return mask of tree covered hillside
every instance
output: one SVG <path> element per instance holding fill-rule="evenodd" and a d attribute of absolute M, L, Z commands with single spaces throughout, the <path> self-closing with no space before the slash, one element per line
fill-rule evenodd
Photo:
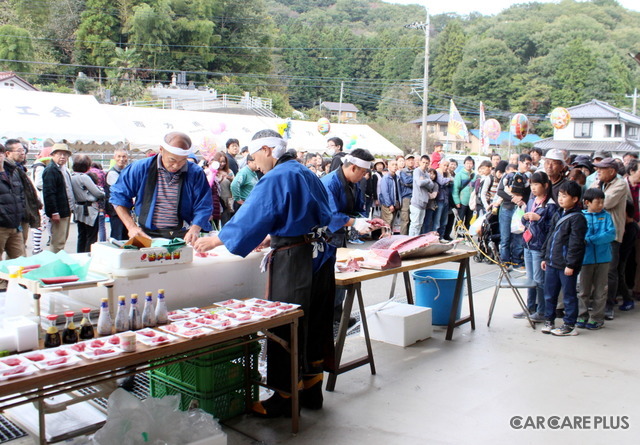
<path fill-rule="evenodd" d="M 420 116 L 423 64 L 424 32 L 403 27 L 415 21 L 425 21 L 425 8 L 363 0 L 9 0 L 0 3 L 0 69 L 15 71 L 46 90 L 72 89 L 79 70 L 90 76 L 80 89 L 98 92 L 108 86 L 121 101 L 141 95 L 149 82 L 167 82 L 175 71 L 188 71 L 188 79 L 235 95 L 244 91 L 274 98 L 278 113 L 286 117 L 293 108 L 310 109 L 322 101 L 339 101 L 341 86 L 344 100 L 362 108 L 365 121 L 404 122 Z M 472 121 L 480 100 L 487 104 L 488 116 L 506 119 L 510 113 L 521 112 L 540 117 L 556 106 L 567 107 L 596 98 L 623 108 L 631 108 L 629 96 L 640 83 L 640 67 L 627 53 L 640 53 L 640 14 L 624 9 L 613 0 L 577 1 L 565 0 L 557 4 L 518 4 L 494 16 L 446 14 L 431 16 L 430 77 L 429 112 L 447 110 L 449 98 L 453 98 L 464 116 Z"/>

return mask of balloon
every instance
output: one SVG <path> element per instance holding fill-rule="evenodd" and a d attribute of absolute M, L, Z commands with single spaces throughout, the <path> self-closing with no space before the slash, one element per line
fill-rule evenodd
<path fill-rule="evenodd" d="M 317 122 L 317 128 L 319 133 L 324 136 L 325 135 L 330 132 L 330 123 L 328 119 L 326 118 L 320 118 Z"/>
<path fill-rule="evenodd" d="M 511 134 L 518 139 L 521 140 L 528 134 L 529 126 L 529 122 L 528 118 L 523 114 L 519 113 L 515 115 L 511 118 L 510 128 Z"/>
<path fill-rule="evenodd" d="M 495 119 L 487 119 L 484 124 L 484 130 L 486 135 L 491 139 L 496 140 L 500 136 L 501 130 L 501 126 L 499 122 Z"/>
<path fill-rule="evenodd" d="M 226 130 L 226 124 L 223 122 L 220 122 L 213 124 L 211 130 L 213 133 L 214 134 L 218 135 L 222 133 Z"/>
<path fill-rule="evenodd" d="M 566 127 L 570 123 L 571 117 L 569 112 L 566 108 L 560 107 L 556 107 L 550 114 L 550 120 L 554 128 L 558 129 L 562 129 Z"/>
<path fill-rule="evenodd" d="M 204 136 L 199 142 L 195 144 L 195 146 L 203 157 L 209 162 L 210 162 L 216 152 L 217 148 L 217 143 L 215 138 L 211 136 Z"/>

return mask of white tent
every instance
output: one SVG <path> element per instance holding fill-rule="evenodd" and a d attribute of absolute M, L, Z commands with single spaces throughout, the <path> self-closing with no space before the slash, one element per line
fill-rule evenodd
<path fill-rule="evenodd" d="M 284 123 L 282 119 L 253 116 L 194 111 L 168 110 L 149 108 L 102 105 L 108 115 L 113 119 L 124 134 L 132 149 L 137 150 L 157 149 L 161 138 L 170 131 L 181 131 L 189 134 L 196 146 L 202 145 L 205 138 L 208 142 L 215 141 L 216 146 L 223 148 L 227 139 L 234 138 L 239 140 L 241 146 L 248 144 L 255 132 L 267 128 L 277 130 L 279 124 Z M 376 155 L 392 156 L 402 154 L 401 150 L 369 127 L 365 125 L 347 124 L 332 124 L 330 133 L 324 136 L 319 133 L 315 122 L 311 122 L 292 120 L 289 135 L 289 147 L 298 150 L 323 153 L 326 148 L 326 141 L 329 137 L 337 136 L 343 139 L 346 147 L 353 148 L 366 148 Z"/>
<path fill-rule="evenodd" d="M 80 141 L 84 143 L 95 142 L 101 144 L 106 142 L 113 144 L 124 141 L 124 135 L 107 115 L 93 96 L 83 95 L 0 89 L 0 138 L 22 138 L 27 140 L 36 139 L 44 140 L 48 138 L 58 141 L 65 139 L 70 142 Z"/>

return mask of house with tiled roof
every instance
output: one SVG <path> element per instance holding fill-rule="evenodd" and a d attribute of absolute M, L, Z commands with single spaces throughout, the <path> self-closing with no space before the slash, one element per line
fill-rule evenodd
<path fill-rule="evenodd" d="M 607 151 L 616 157 L 621 157 L 626 153 L 640 151 L 640 117 L 612 106 L 605 102 L 594 99 L 587 103 L 568 108 L 571 118 L 569 125 L 562 129 L 554 129 L 554 136 L 534 143 L 534 146 L 543 150 L 554 149 L 563 149 L 572 154 L 587 154 L 591 155 L 595 152 Z"/>
<path fill-rule="evenodd" d="M 319 108 L 322 112 L 327 114 L 327 117 L 333 117 L 337 121 L 341 123 L 358 123 L 357 114 L 360 110 L 353 104 L 349 103 L 329 102 L 326 101 L 321 103 Z"/>
<path fill-rule="evenodd" d="M 442 143 L 445 151 L 450 152 L 459 152 L 461 153 L 467 151 L 467 142 L 461 139 L 450 139 L 448 135 L 449 113 L 442 112 L 428 115 L 426 120 L 427 124 L 427 135 L 429 151 L 431 151 L 435 142 L 438 141 Z M 417 126 L 419 131 L 422 131 L 422 118 L 419 118 L 408 122 Z M 468 127 L 472 124 L 465 120 L 465 124 Z"/>
<path fill-rule="evenodd" d="M 39 91 L 39 89 L 35 87 L 25 80 L 16 74 L 12 72 L 0 72 L 0 89 L 11 89 L 27 91 Z"/>

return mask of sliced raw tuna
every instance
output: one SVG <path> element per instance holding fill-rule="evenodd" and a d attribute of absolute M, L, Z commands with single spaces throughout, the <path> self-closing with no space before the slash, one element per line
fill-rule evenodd
<path fill-rule="evenodd" d="M 379 270 L 385 270 L 401 266 L 401 258 L 398 251 L 390 249 L 371 249 L 369 254 L 361 264 L 363 268 Z"/>

